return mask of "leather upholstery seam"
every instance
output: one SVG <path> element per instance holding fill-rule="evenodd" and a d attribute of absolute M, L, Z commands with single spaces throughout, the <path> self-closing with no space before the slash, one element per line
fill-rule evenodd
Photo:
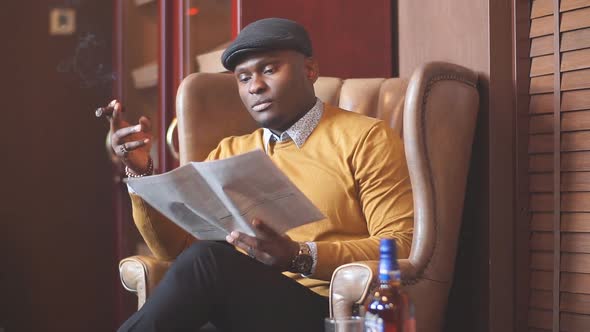
<path fill-rule="evenodd" d="M 465 84 L 475 89 L 477 88 L 475 83 L 462 76 L 449 74 L 435 75 L 429 79 L 424 92 L 421 105 L 421 113 L 420 130 L 422 138 L 421 144 L 425 147 L 423 150 L 425 155 L 426 165 L 428 171 L 430 186 L 432 189 L 432 197 L 434 199 L 436 190 L 434 183 L 429 154 L 428 146 L 426 143 L 426 131 L 424 131 L 426 119 L 426 106 L 431 90 L 435 84 L 444 81 L 454 81 Z M 418 271 L 414 277 L 402 280 L 403 286 L 414 285 L 423 280 L 430 280 L 422 277 L 425 272 L 429 267 L 436 250 L 438 241 L 435 241 L 432 252 L 423 268 Z M 433 205 L 433 217 L 437 220 L 437 209 L 436 200 L 432 199 Z M 435 234 L 438 234 L 438 221 L 434 220 Z M 436 236 L 437 240 L 440 237 Z"/>

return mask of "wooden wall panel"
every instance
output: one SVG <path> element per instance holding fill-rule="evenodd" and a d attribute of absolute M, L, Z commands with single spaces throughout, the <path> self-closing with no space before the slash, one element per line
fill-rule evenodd
<path fill-rule="evenodd" d="M 561 157 L 561 163 L 562 171 L 586 171 L 590 170 L 590 152 L 583 151 L 581 152 L 576 152 L 562 153 Z"/>
<path fill-rule="evenodd" d="M 572 112 L 562 113 L 561 131 L 573 131 L 590 130 L 590 111 L 580 111 L 578 112 Z M 544 126 L 543 127 L 539 124 L 536 125 L 544 129 L 547 125 L 543 122 Z"/>
<path fill-rule="evenodd" d="M 561 195 L 561 208 L 563 212 L 590 212 L 590 204 L 588 204 L 590 201 L 590 192 L 566 192 Z"/>
<path fill-rule="evenodd" d="M 552 74 L 554 70 L 554 57 L 552 53 L 551 55 L 547 55 L 536 57 L 532 59 L 531 70 L 530 76 L 532 77 L 544 75 Z"/>
<path fill-rule="evenodd" d="M 583 151 L 590 150 L 590 131 L 579 131 L 575 132 L 565 132 L 562 134 L 561 147 L 561 151 Z"/>
<path fill-rule="evenodd" d="M 553 132 L 553 114 L 548 114 L 544 115 L 534 115 L 530 116 L 529 121 L 529 134 L 545 134 L 549 133 L 549 134 Z"/>
<path fill-rule="evenodd" d="M 531 197 L 530 204 L 530 210 L 536 212 L 543 212 L 552 211 L 553 194 L 537 193 L 533 193 L 529 196 Z"/>
<path fill-rule="evenodd" d="M 590 253 L 590 233 L 563 233 L 562 236 L 561 248 L 562 252 L 573 253 Z"/>
<path fill-rule="evenodd" d="M 531 251 L 540 251 L 551 252 L 553 248 L 553 232 L 533 232 L 531 237 L 530 246 Z"/>
<path fill-rule="evenodd" d="M 531 309 L 529 313 L 529 326 L 531 327 L 545 329 L 550 329 L 552 325 L 552 315 L 551 310 L 547 310 Z"/>
<path fill-rule="evenodd" d="M 580 49 L 590 47 L 590 28 L 586 28 L 584 29 L 576 30 L 569 32 L 563 33 L 561 39 L 561 44 L 560 48 L 562 52 Z M 537 47 L 536 52 L 543 54 L 553 54 L 553 47 L 548 45 L 548 41 L 542 40 L 544 41 L 536 41 Z M 553 42 L 552 36 L 548 38 Z M 546 36 L 541 38 L 547 38 Z"/>
<path fill-rule="evenodd" d="M 560 303 L 560 308 L 562 312 L 576 313 L 581 314 L 590 314 L 590 295 L 586 294 L 579 294 L 563 292 L 561 296 Z M 586 327 L 590 328 L 590 324 Z"/>
<path fill-rule="evenodd" d="M 552 15 L 553 13 L 553 0 L 535 0 L 537 1 L 532 1 L 531 12 L 530 18 L 538 18 L 543 16 Z"/>
<path fill-rule="evenodd" d="M 562 254 L 561 261 L 561 271 L 569 272 L 582 273 L 590 273 L 590 254 L 586 253 L 566 253 Z"/>
<path fill-rule="evenodd" d="M 536 174 L 530 174 L 530 192 L 553 192 L 553 173 L 538 173 Z"/>
<path fill-rule="evenodd" d="M 256 20 L 269 17 L 282 17 L 297 21 L 305 26 L 309 32 L 313 43 L 314 53 L 320 64 L 320 72 L 322 76 L 332 76 L 345 78 L 380 77 L 390 77 L 396 74 L 394 66 L 396 50 L 393 41 L 393 35 L 395 23 L 394 11 L 392 7 L 396 3 L 388 0 L 373 0 L 370 6 L 361 1 L 324 0 L 320 1 L 298 0 L 285 1 L 267 0 L 239 0 L 240 7 L 238 20 L 238 24 L 240 28 Z"/>
<path fill-rule="evenodd" d="M 536 329 L 544 329 L 554 331 L 590 331 L 590 0 L 533 0 L 530 15 L 531 62 L 530 73 L 529 137 L 528 158 L 531 223 L 530 231 L 531 277 L 531 296 L 529 304 L 529 327 Z"/>
<path fill-rule="evenodd" d="M 113 168 L 105 149 L 104 141 L 108 130 L 106 120 L 94 118 L 93 109 L 112 100 L 112 71 L 113 1 L 93 0 L 78 1 L 28 0 L 28 1 L 2 1 L 2 72 L 0 83 L 3 99 L 3 123 L 0 133 L 2 156 L 0 171 L 2 175 L 0 195 L 0 329 L 5 332 L 70 331 L 99 332 L 116 331 L 117 294 L 125 293 L 118 278 L 116 243 L 119 236 L 115 228 L 113 202 L 115 189 L 124 189 L 113 184 Z M 54 36 L 48 33 L 50 9 L 65 7 L 75 10 L 78 29 L 71 35 Z"/>
<path fill-rule="evenodd" d="M 519 182 L 527 183 L 524 191 L 540 193 L 550 193 L 553 188 L 553 158 L 552 154 L 537 153 L 531 154 L 531 151 L 540 151 L 544 149 L 531 148 L 529 135 L 546 134 L 553 134 L 554 115 L 551 108 L 545 106 L 545 101 L 553 99 L 553 77 L 551 72 L 546 75 L 539 75 L 539 62 L 543 65 L 543 59 L 553 59 L 553 33 L 546 35 L 542 32 L 537 35 L 543 35 L 533 38 L 529 47 L 521 47 L 519 41 L 523 40 L 527 32 L 518 28 L 520 22 L 530 22 L 527 17 L 521 16 L 523 11 L 519 5 L 524 2 L 515 2 L 516 27 L 515 31 L 517 43 L 515 53 L 517 59 L 529 55 L 532 59 L 527 63 L 516 60 L 516 68 L 517 76 L 516 80 L 517 94 L 524 94 L 527 89 L 521 88 L 521 81 L 526 81 L 525 76 L 530 76 L 528 91 L 533 100 L 529 99 L 528 117 L 529 121 L 527 126 L 519 126 L 518 140 L 527 143 L 518 145 L 518 154 L 528 154 L 528 160 L 519 164 L 528 166 L 518 168 L 516 186 L 519 187 Z M 551 257 L 544 252 L 534 251 L 528 256 L 523 257 L 523 252 L 530 249 L 531 245 L 542 247 L 542 243 L 538 243 L 543 234 L 550 234 L 551 228 L 547 229 L 545 223 L 545 212 L 532 211 L 529 204 L 537 204 L 545 199 L 530 198 L 528 207 L 524 202 L 527 195 L 521 195 L 516 199 L 522 202 L 517 209 L 528 208 L 532 213 L 527 217 L 517 220 L 516 233 L 516 280 L 517 284 L 516 299 L 516 323 L 513 331 L 530 330 L 529 321 L 535 321 L 535 316 L 530 309 L 549 309 L 542 300 L 546 298 L 546 294 L 552 292 L 532 289 L 523 290 L 524 286 L 537 281 L 537 277 L 531 276 L 531 271 L 544 271 L 552 267 Z M 552 0 L 538 0 L 532 2 L 530 6 L 531 19 L 552 15 Z M 519 107 L 517 114 L 525 113 Z M 530 178 L 526 179 L 527 171 L 531 174 Z M 535 69 L 533 74 L 530 70 L 532 65 Z M 525 135 L 523 127 L 529 128 Z M 529 24 L 521 23 L 523 27 Z M 520 73 L 525 70 L 526 75 Z M 529 270 L 522 267 L 529 266 Z M 526 180 L 518 180 L 519 177 Z"/>
<path fill-rule="evenodd" d="M 568 91 L 562 93 L 562 111 L 570 111 L 590 109 L 590 90 L 586 89 L 587 90 Z"/>
<path fill-rule="evenodd" d="M 531 285 L 532 289 L 541 290 L 552 290 L 552 272 L 542 271 L 535 271 L 533 270 L 531 274 Z"/>
<path fill-rule="evenodd" d="M 399 33 L 399 69 L 401 77 L 409 77 L 415 68 L 426 61 L 448 61 L 460 64 L 477 71 L 485 73 L 489 72 L 489 59 L 488 12 L 489 8 L 488 1 L 475 0 L 432 1 L 426 0 L 415 0 L 411 1 L 398 1 Z M 470 45 L 470 47 L 449 47 L 449 45 Z"/>
<path fill-rule="evenodd" d="M 529 90 L 530 94 L 551 93 L 553 92 L 553 75 L 551 74 L 549 75 L 540 76 L 536 77 L 532 77 L 530 81 L 530 88 Z"/>
<path fill-rule="evenodd" d="M 553 170 L 553 155 L 549 153 L 543 154 L 537 154 L 529 156 L 529 172 L 532 173 L 545 172 L 549 172 Z"/>
<path fill-rule="evenodd" d="M 590 7 L 573 11 L 565 12 L 562 15 L 560 29 L 561 32 L 565 32 L 582 28 L 590 27 Z"/>
<path fill-rule="evenodd" d="M 530 38 L 538 37 L 546 35 L 549 35 L 553 33 L 553 26 L 552 28 L 553 20 L 553 15 L 549 15 L 551 16 L 546 16 L 537 18 L 531 20 Z"/>
<path fill-rule="evenodd" d="M 533 57 L 550 54 L 553 54 L 553 35 L 547 35 L 549 36 L 544 36 L 531 39 L 530 53 L 530 57 Z"/>
<path fill-rule="evenodd" d="M 562 213 L 561 224 L 561 232 L 590 232 L 590 213 L 568 212 L 566 213 Z M 553 215 L 553 210 L 548 210 L 546 211 L 532 211 L 531 216 L 531 231 L 536 232 L 549 232 L 553 231 L 552 221 Z"/>
<path fill-rule="evenodd" d="M 566 292 L 588 294 L 590 294 L 590 274 L 570 273 L 562 272 L 561 277 L 560 290 Z"/>
<path fill-rule="evenodd" d="M 553 212 L 537 212 L 536 213 L 532 213 L 531 220 L 531 231 L 535 232 L 542 231 L 553 231 L 552 224 Z"/>
<path fill-rule="evenodd" d="M 587 332 L 590 325 L 590 316 L 586 315 L 577 314 L 563 313 L 560 318 L 562 322 L 561 325 L 562 331 L 573 332 Z"/>
<path fill-rule="evenodd" d="M 545 114 L 552 113 L 552 109 L 553 93 L 549 94 L 544 94 L 534 95 L 530 97 L 530 101 L 529 112 L 532 114 Z"/>
<path fill-rule="evenodd" d="M 512 236 L 514 214 L 511 205 L 515 200 L 507 193 L 514 193 L 511 173 L 514 162 L 510 136 L 514 134 L 514 102 L 512 86 L 506 83 L 512 80 L 511 17 L 509 4 L 486 0 L 414 0 L 410 1 L 397 1 L 399 60 L 399 77 L 409 77 L 418 66 L 431 61 L 444 61 L 459 64 L 479 73 L 480 108 L 471 164 L 462 231 L 460 236 L 454 285 L 449 297 L 449 309 L 447 313 L 446 330 L 482 331 L 498 325 L 511 324 L 513 287 L 512 272 L 494 272 L 515 266 L 511 261 L 514 257 L 511 241 L 505 241 Z M 503 317 L 503 319 L 490 319 L 491 314 Z M 349 24 L 353 26 L 359 26 L 353 19 Z M 495 283 L 500 283 L 503 287 L 498 290 Z M 473 290 L 477 290 L 478 296 L 473 298 Z M 478 219 L 477 223 L 466 222 Z M 507 330 L 497 326 L 496 330 Z M 526 97 L 526 90 L 520 97 Z M 503 207 L 493 207 L 500 203 Z M 361 2 L 366 7 L 368 2 Z"/>
<path fill-rule="evenodd" d="M 585 191 L 590 191 L 590 172 L 562 172 L 561 177 L 561 190 L 565 192 L 580 191 L 584 192 Z"/>
<path fill-rule="evenodd" d="M 545 153 L 553 151 L 553 134 L 540 134 L 538 135 L 531 135 L 529 138 L 529 153 Z"/>
<path fill-rule="evenodd" d="M 568 11 L 570 10 L 587 7 L 590 6 L 590 0 L 561 0 L 560 3 L 560 12 Z"/>
<path fill-rule="evenodd" d="M 565 52 L 561 54 L 561 71 L 568 71 L 580 69 L 589 68 L 590 66 L 590 49 L 588 48 Z M 547 65 L 543 61 L 538 70 L 542 72 L 542 71 L 546 70 Z"/>
<path fill-rule="evenodd" d="M 562 231 L 575 232 L 590 232 L 590 213 L 563 213 L 561 220 L 561 227 Z"/>
<path fill-rule="evenodd" d="M 561 90 L 564 91 L 582 89 L 590 89 L 590 69 L 581 70 L 563 73 L 562 78 L 561 86 Z M 546 81 L 541 83 L 537 82 L 537 85 L 541 85 L 541 87 L 535 87 L 536 89 L 540 89 L 547 90 L 546 85 Z M 546 92 L 553 92 L 552 91 L 543 91 Z M 553 77 L 553 75 L 550 76 Z"/>
<path fill-rule="evenodd" d="M 532 290 L 529 305 L 530 307 L 536 309 L 543 309 L 548 310 L 552 309 L 552 291 L 536 290 Z"/>
<path fill-rule="evenodd" d="M 552 252 L 533 251 L 531 257 L 531 263 L 530 267 L 535 270 L 544 271 L 553 271 L 553 256 Z"/>

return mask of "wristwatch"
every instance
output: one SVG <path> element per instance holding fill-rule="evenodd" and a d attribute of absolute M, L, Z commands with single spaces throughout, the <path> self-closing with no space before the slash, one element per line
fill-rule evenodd
<path fill-rule="evenodd" d="M 311 270 L 313 265 L 313 258 L 309 246 L 305 243 L 299 243 L 299 250 L 297 254 L 293 259 L 291 263 L 288 271 L 294 273 L 298 273 L 303 275 L 307 275 L 311 274 Z"/>

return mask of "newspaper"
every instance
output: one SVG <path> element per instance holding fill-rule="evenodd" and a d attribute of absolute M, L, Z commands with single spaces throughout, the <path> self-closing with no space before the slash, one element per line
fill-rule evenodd
<path fill-rule="evenodd" d="M 164 174 L 129 179 L 128 184 L 132 190 L 165 216 L 198 239 L 207 240 L 225 240 L 226 235 L 235 230 L 256 237 L 256 232 L 251 225 L 251 220 L 257 218 L 263 221 L 274 230 L 281 234 L 292 228 L 326 218 L 302 192 L 279 170 L 265 153 L 260 150 L 250 152 L 221 160 L 202 162 L 191 162 Z"/>

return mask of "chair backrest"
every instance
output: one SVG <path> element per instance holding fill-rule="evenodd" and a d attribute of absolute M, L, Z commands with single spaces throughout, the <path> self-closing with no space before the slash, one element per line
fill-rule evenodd
<path fill-rule="evenodd" d="M 416 70 L 410 79 L 390 78 L 355 79 L 321 78 L 315 84 L 316 94 L 324 101 L 346 109 L 384 120 L 403 138 L 414 196 L 415 219 L 413 244 L 409 258 L 400 261 L 406 288 L 416 302 L 418 320 L 422 316 L 433 329 L 425 329 L 433 332 L 441 325 L 452 278 L 472 144 L 478 107 L 477 75 L 470 70 L 453 64 L 435 62 L 424 65 Z M 215 74 L 199 73 L 188 76 L 180 86 L 177 98 L 177 109 L 180 159 L 181 164 L 204 159 L 223 137 L 249 133 L 258 127 L 243 106 L 239 97 L 235 80 L 231 74 Z"/>
<path fill-rule="evenodd" d="M 207 155 L 219 142 L 224 137 L 246 134 L 256 129 L 257 125 L 250 116 L 241 102 L 233 75 L 225 73 L 194 73 L 184 79 L 178 90 L 176 105 L 177 110 L 180 163 L 203 160 Z M 407 81 L 399 78 L 384 79 L 380 78 L 364 79 L 349 79 L 345 80 L 329 77 L 320 77 L 314 86 L 317 96 L 325 102 L 338 106 L 342 108 L 385 120 L 401 137 L 402 129 L 402 116 L 404 97 Z"/>

